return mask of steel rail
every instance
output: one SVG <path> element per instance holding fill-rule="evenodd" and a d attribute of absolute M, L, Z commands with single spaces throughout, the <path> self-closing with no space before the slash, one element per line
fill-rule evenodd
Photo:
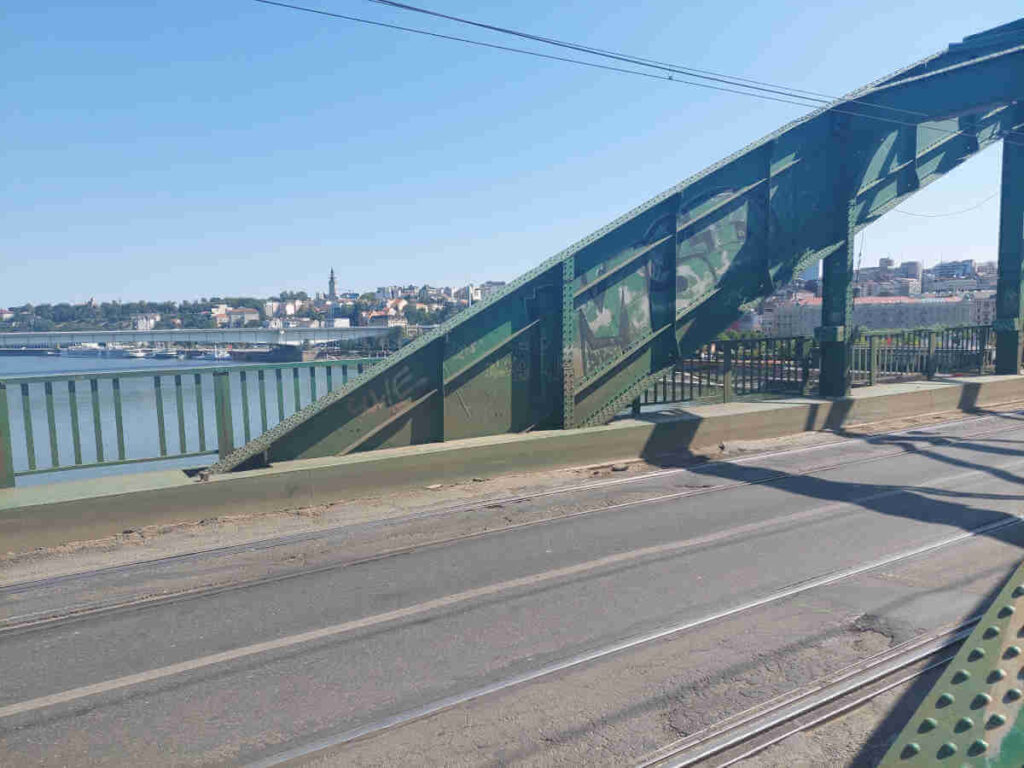
<path fill-rule="evenodd" d="M 313 757 L 364 739 L 371 738 L 464 704 L 546 677 L 637 648 L 810 591 L 970 540 L 974 537 L 1024 523 L 1024 518 L 1012 518 L 982 525 L 943 539 L 854 567 L 827 573 L 809 580 L 802 580 L 755 600 L 730 607 L 718 612 L 663 628 L 592 650 L 483 686 L 452 695 L 340 733 L 313 741 L 246 764 L 246 768 L 274 768 L 301 759 Z"/>
<path fill-rule="evenodd" d="M 262 577 L 151 595 L 110 603 L 95 603 L 78 606 L 73 610 L 20 615 L 0 620 L 0 636 L 47 628 L 81 620 L 201 598 L 367 564 L 405 555 L 431 548 L 438 548 L 461 542 L 624 508 L 693 497 L 807 476 L 908 454 L 908 449 L 902 448 L 877 455 L 816 466 L 802 471 L 776 472 L 763 478 L 700 488 L 696 488 L 571 512 L 516 524 L 388 550 L 360 558 L 293 570 Z M 27 582 L 0 588 L 0 596 L 102 573 L 125 572 L 148 565 L 186 559 L 196 554 L 190 553 L 141 563 L 133 563 L 45 580 Z M 252 545 L 233 545 L 228 548 L 205 551 L 202 555 L 225 554 L 224 549 L 230 549 L 241 552 L 271 548 Z M 823 445 L 715 463 L 732 463 L 812 450 Z M 1002 428 L 962 436 L 967 439 L 1021 429 L 1022 425 Z M 329 531 L 318 531 L 299 534 L 286 543 L 298 543 L 318 537 Z M 603 486 L 651 477 L 646 475 L 593 485 Z M 864 497 L 834 502 L 838 504 L 855 504 Z M 794 515 L 774 519 L 781 524 Z M 497 502 L 488 502 L 479 506 L 490 506 Z M 283 542 L 275 542 L 272 546 L 281 546 Z M 553 492 L 543 492 L 537 495 L 547 495 Z M 842 445 L 838 442 L 827 445 Z"/>
<path fill-rule="evenodd" d="M 635 768 L 682 768 L 699 763 L 721 768 L 746 758 L 786 738 L 859 706 L 889 690 L 951 659 L 957 650 L 946 650 L 966 639 L 981 618 L 981 613 L 954 627 L 946 627 L 917 637 L 848 666 L 811 684 L 761 703 L 688 736 L 666 745 L 642 758 Z M 907 668 L 926 660 L 911 675 L 906 673 Z"/>

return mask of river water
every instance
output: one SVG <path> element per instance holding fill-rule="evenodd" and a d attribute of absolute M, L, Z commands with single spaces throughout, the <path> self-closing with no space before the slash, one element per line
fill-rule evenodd
<path fill-rule="evenodd" d="M 212 369 L 238 369 L 242 364 L 229 361 L 87 357 L 0 356 L 0 380 L 6 380 L 15 473 L 31 470 L 21 378 L 121 372 L 131 374 L 119 379 L 126 460 L 161 457 L 155 377 L 163 370 L 171 373 L 160 377 L 166 454 L 200 452 L 205 447 L 210 455 L 65 470 L 18 476 L 17 487 L 109 475 L 206 466 L 216 460 L 217 441 Z M 56 444 L 51 446 L 44 383 L 28 383 L 32 450 L 36 470 L 52 467 L 55 448 L 58 466 L 96 463 L 101 450 L 105 461 L 118 460 L 117 432 L 111 379 L 102 377 L 98 384 L 100 435 L 97 447 L 90 381 L 79 379 L 75 385 L 79 446 L 76 460 L 72 424 L 72 402 L 66 381 L 56 381 L 52 386 Z M 313 400 L 310 366 L 300 366 L 297 386 L 292 369 L 284 369 L 279 391 L 275 370 L 265 371 L 262 412 L 257 372 L 248 368 L 245 399 L 237 371 L 230 376 L 235 447 L 246 442 L 243 399 L 248 403 L 248 438 L 262 433 L 262 413 L 266 413 L 268 428 Z M 359 366 L 373 361 L 362 359 L 339 361 L 332 366 L 330 383 L 333 390 L 357 375 Z M 315 393 L 320 396 L 328 391 L 327 368 L 317 367 L 314 372 Z M 174 373 L 180 374 L 184 431 L 180 433 Z M 203 404 L 203 441 L 200 435 L 197 399 Z M 199 373 L 201 384 L 197 390 L 194 375 Z M 152 371 L 154 376 L 136 374 Z"/>

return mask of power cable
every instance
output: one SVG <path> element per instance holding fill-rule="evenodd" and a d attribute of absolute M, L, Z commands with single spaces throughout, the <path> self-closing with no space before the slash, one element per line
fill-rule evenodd
<path fill-rule="evenodd" d="M 487 30 L 616 60 L 621 62 L 644 66 L 749 89 L 790 97 L 802 98 L 816 101 L 823 105 L 842 100 L 842 97 L 761 81 L 738 77 L 714 71 L 679 65 L 572 42 L 551 38 L 444 13 L 394 0 L 364 0 L 370 3 L 431 16 Z M 856 103 L 866 107 L 928 118 L 927 113 L 888 105 L 881 105 L 852 98 L 845 100 L 849 103 Z"/>
<path fill-rule="evenodd" d="M 814 109 L 825 109 L 828 103 L 821 98 L 801 95 L 795 92 L 776 91 L 792 98 L 787 98 L 690 80 L 675 77 L 674 72 L 664 75 L 551 54 L 451 35 L 293 4 L 276 0 L 252 0 L 258 3 L 399 31 L 481 47 L 526 55 L 544 59 L 675 83 Z M 827 111 L 909 127 L 918 127 L 917 123 L 909 122 L 847 110 L 832 105 Z M 952 136 L 974 136 L 964 131 L 944 129 L 936 126 L 928 126 L 932 130 Z M 368 0 L 386 5 L 399 5 L 383 0 Z M 586 52 L 586 46 L 579 46 L 574 49 Z M 750 88 L 735 81 L 733 84 L 743 88 Z M 465 22 L 484 27 L 481 23 L 467 21 Z M 679 69 L 679 74 L 687 74 L 683 69 Z M 524 37 L 531 37 L 526 33 L 520 33 Z M 430 15 L 436 13 L 422 10 Z M 873 107 L 883 106 L 868 104 Z"/>
<path fill-rule="evenodd" d="M 805 98 L 825 104 L 835 98 L 823 94 L 786 87 L 764 82 L 735 77 L 711 71 L 679 66 L 608 50 L 537 35 L 443 13 L 393 0 L 365 0 L 375 4 L 422 14 L 525 39 L 636 65 L 640 65 L 671 72 L 784 96 Z"/>
<path fill-rule="evenodd" d="M 910 216 L 929 218 L 942 218 L 960 215 L 979 208 L 1000 194 L 998 190 L 978 203 L 964 209 L 948 213 L 934 214 L 917 213 L 902 210 L 898 207 L 893 209 L 893 211 L 899 213 Z"/>
<path fill-rule="evenodd" d="M 661 75 L 628 68 L 596 63 L 570 57 L 557 56 L 536 51 L 508 46 L 394 24 L 287 3 L 276 0 L 252 0 L 258 3 L 290 9 L 363 24 L 492 49 L 516 53 L 593 68 L 700 87 L 713 90 L 729 92 L 813 109 L 817 104 L 767 96 L 734 89 L 720 87 L 681 79 L 668 75 Z M 794 95 L 794 98 L 809 98 Z"/>

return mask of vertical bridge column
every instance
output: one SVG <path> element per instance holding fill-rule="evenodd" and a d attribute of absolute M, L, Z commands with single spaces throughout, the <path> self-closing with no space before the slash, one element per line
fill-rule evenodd
<path fill-rule="evenodd" d="M 1003 140 L 1000 221 L 998 255 L 998 276 L 996 302 L 996 365 L 996 374 L 1019 374 L 1021 363 L 1022 302 L 1022 281 L 1024 277 L 1024 146 L 1014 139 Z M 1015 109 L 1015 125 L 1020 123 L 1020 119 L 1024 114 L 1024 108 L 1019 103 Z"/>
<path fill-rule="evenodd" d="M 848 205 L 841 209 L 844 215 L 845 232 L 840 248 L 823 260 L 823 278 L 821 327 L 815 329 L 820 347 L 820 362 L 819 395 L 826 397 L 843 397 L 850 392 L 848 329 L 853 319 L 853 254 L 854 246 L 853 207 Z"/>

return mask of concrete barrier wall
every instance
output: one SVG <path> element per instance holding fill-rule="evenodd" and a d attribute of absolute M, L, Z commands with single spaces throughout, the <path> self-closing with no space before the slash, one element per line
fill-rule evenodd
<path fill-rule="evenodd" d="M 944 382 L 916 382 L 857 389 L 851 397 L 833 400 L 806 398 L 761 402 L 740 402 L 684 408 L 588 429 L 494 436 L 336 457 L 294 461 L 265 469 L 215 476 L 202 483 L 175 470 L 0 491 L 0 551 L 18 551 L 107 536 L 144 525 L 178 523 L 229 514 L 270 512 L 381 494 L 389 490 L 506 474 L 642 458 L 653 459 L 672 453 L 699 452 L 728 442 L 779 437 L 812 430 L 833 429 L 903 417 L 976 410 L 987 406 L 1024 401 L 1024 376 L 989 376 Z"/>

